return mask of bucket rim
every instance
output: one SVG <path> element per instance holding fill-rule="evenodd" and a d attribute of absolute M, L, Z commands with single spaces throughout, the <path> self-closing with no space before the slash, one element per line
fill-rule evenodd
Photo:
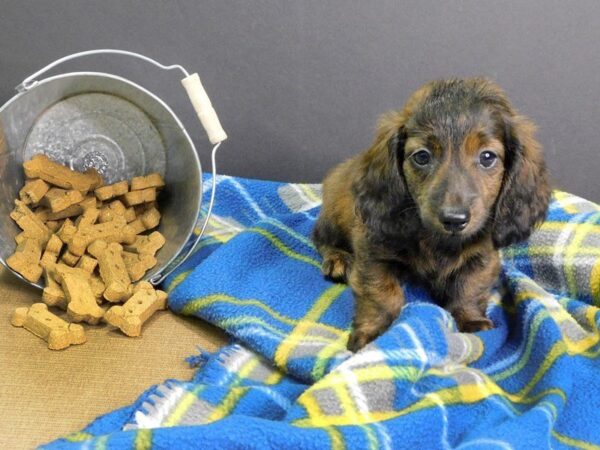
<path fill-rule="evenodd" d="M 30 86 L 19 91 L 3 104 L 0 107 L 0 114 L 9 106 L 21 97 L 43 85 L 59 79 L 77 76 L 100 76 L 115 80 L 129 85 L 147 95 L 160 104 L 171 116 L 191 147 L 196 166 L 198 168 L 199 188 L 199 199 L 196 206 L 195 219 L 186 232 L 186 238 L 171 258 L 164 263 L 161 267 L 154 268 L 153 275 L 149 273 L 142 278 L 142 280 L 149 280 L 164 272 L 182 253 L 191 240 L 195 238 L 194 232 L 197 227 L 203 201 L 203 194 L 204 190 L 202 165 L 195 145 L 189 134 L 180 119 L 170 107 L 158 96 L 142 86 L 124 77 L 104 72 L 90 71 L 76 71 L 53 75 L 33 82 Z M 43 289 L 44 285 L 40 282 L 34 283 L 26 279 L 21 275 L 10 268 L 4 259 L 0 256 L 0 263 L 16 276 L 26 282 L 26 283 L 39 289 Z"/>

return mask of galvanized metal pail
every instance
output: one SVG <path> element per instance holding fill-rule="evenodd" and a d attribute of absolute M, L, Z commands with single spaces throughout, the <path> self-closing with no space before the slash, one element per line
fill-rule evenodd
<path fill-rule="evenodd" d="M 200 238 L 212 209 L 212 201 L 203 225 L 199 218 L 202 193 L 202 169 L 194 144 L 181 122 L 165 102 L 149 91 L 129 80 L 112 74 L 96 72 L 74 72 L 61 74 L 37 80 L 41 74 L 67 60 L 100 53 L 122 54 L 145 60 L 163 69 L 179 69 L 185 76 L 182 82 L 213 145 L 213 173 L 215 153 L 221 141 L 227 138 L 196 73 L 190 76 L 182 66 L 165 66 L 145 56 L 120 50 L 102 49 L 73 54 L 55 61 L 29 77 L 17 87 L 18 93 L 0 108 L 0 260 L 3 264 L 16 248 L 15 237 L 20 231 L 9 216 L 24 180 L 21 164 L 37 153 L 43 153 L 55 160 L 76 170 L 97 169 L 103 176 L 106 184 L 153 172 L 161 173 L 167 183 L 159 203 L 162 219 L 158 230 L 166 237 L 166 244 L 157 254 L 158 264 L 144 278 L 157 285 L 189 255 Z M 42 281 L 34 286 L 44 287 Z"/>

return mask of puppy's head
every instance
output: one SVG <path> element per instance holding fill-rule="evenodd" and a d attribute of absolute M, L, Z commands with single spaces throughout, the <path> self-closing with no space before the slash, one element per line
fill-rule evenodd
<path fill-rule="evenodd" d="M 373 196 L 365 192 L 369 191 L 388 204 L 388 210 L 409 211 L 418 217 L 419 225 L 447 242 L 466 242 L 486 232 L 490 233 L 496 247 L 502 247 L 527 238 L 535 225 L 545 217 L 550 195 L 545 166 L 538 143 L 533 136 L 534 126 L 528 119 L 517 114 L 502 91 L 490 81 L 480 78 L 473 79 L 440 81 L 429 83 L 413 94 L 401 112 L 389 114 L 382 119 L 375 145 L 367 153 L 364 165 L 365 173 L 356 186 L 357 200 L 359 213 L 373 224 L 379 220 L 395 220 L 390 214 L 379 214 L 384 207 L 380 204 L 377 209 L 373 210 Z M 387 184 L 388 194 L 383 196 L 381 183 Z"/>

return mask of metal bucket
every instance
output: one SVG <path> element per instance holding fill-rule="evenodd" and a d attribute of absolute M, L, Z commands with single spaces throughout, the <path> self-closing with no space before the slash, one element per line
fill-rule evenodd
<path fill-rule="evenodd" d="M 21 91 L 0 108 L 0 260 L 3 264 L 16 249 L 15 236 L 21 231 L 9 217 L 24 181 L 22 163 L 39 152 L 75 170 L 98 169 L 107 184 L 158 171 L 165 178 L 166 186 L 158 203 L 163 218 L 158 229 L 166 239 L 166 243 L 157 255 L 158 264 L 144 277 L 157 285 L 186 258 L 196 245 L 205 227 L 212 208 L 212 201 L 203 226 L 199 219 L 202 194 L 202 171 L 195 147 L 182 123 L 164 101 L 134 82 L 112 74 L 93 72 L 76 72 L 56 75 L 37 81 L 37 77 L 51 68 L 67 60 L 98 53 L 119 53 L 143 59 L 165 69 L 180 69 L 186 76 L 182 82 L 213 144 L 213 173 L 214 169 L 214 155 L 220 143 L 226 136 L 196 74 L 190 75 L 180 66 L 164 66 L 144 56 L 119 50 L 96 50 L 70 55 L 55 62 L 28 78 L 16 89 Z M 43 287 L 41 282 L 34 286 Z"/>

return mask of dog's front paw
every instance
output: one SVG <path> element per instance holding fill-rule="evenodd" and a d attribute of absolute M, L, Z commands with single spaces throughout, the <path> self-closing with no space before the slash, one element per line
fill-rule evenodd
<path fill-rule="evenodd" d="M 360 332 L 356 332 L 356 330 L 353 330 L 350 335 L 348 341 L 347 345 L 347 349 L 352 352 L 355 353 L 362 348 L 369 342 L 368 338 L 365 334 Z"/>
<path fill-rule="evenodd" d="M 321 270 L 325 276 L 337 281 L 346 281 L 351 265 L 351 256 L 345 252 L 331 252 L 325 256 L 323 262 Z"/>
<path fill-rule="evenodd" d="M 355 353 L 364 347 L 369 343 L 381 334 L 371 329 L 369 330 L 362 328 L 353 328 L 348 340 L 347 349 L 352 352 Z"/>
<path fill-rule="evenodd" d="M 462 322 L 457 324 L 461 332 L 472 333 L 493 329 L 493 322 L 486 318 L 480 318 L 478 319 L 474 319 Z"/>

